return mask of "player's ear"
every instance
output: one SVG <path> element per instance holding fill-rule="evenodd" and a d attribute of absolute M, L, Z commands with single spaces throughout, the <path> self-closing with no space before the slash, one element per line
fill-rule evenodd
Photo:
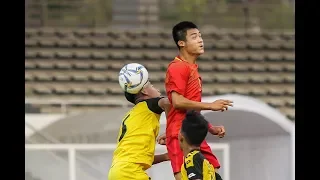
<path fill-rule="evenodd" d="M 150 83 L 149 83 L 147 84 L 146 84 L 140 92 L 141 93 L 144 95 L 151 95 L 149 94 L 150 92 Z"/>
<path fill-rule="evenodd" d="M 139 92 L 142 93 L 144 95 L 148 95 L 148 90 L 147 92 L 146 88 L 143 89 Z"/>
<path fill-rule="evenodd" d="M 178 44 L 180 47 L 184 47 L 185 46 L 185 42 L 180 40 L 179 42 L 178 40 Z"/>
<path fill-rule="evenodd" d="M 184 140 L 184 138 L 182 134 L 181 135 L 181 131 L 178 135 L 178 139 L 181 144 Z"/>

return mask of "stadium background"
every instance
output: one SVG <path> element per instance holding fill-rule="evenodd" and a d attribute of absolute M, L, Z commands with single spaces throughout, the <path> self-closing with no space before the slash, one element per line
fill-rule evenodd
<path fill-rule="evenodd" d="M 199 70 L 203 78 L 203 91 L 204 101 L 210 101 L 224 96 L 235 101 L 235 107 L 224 113 L 203 112 L 211 123 L 226 126 L 227 136 L 222 140 L 208 135 L 208 140 L 221 161 L 223 167 L 220 171 L 225 180 L 245 179 L 254 180 L 294 180 L 294 152 L 295 64 L 294 1 L 288 0 L 129 0 L 25 0 L 25 62 L 26 162 L 25 166 L 26 180 L 106 180 L 113 148 L 123 114 L 130 106 L 123 97 L 117 79 L 119 69 L 126 63 L 135 62 L 145 65 L 149 71 L 151 81 L 164 93 L 164 78 L 167 65 L 178 52 L 171 36 L 171 27 L 181 20 L 194 21 L 199 27 L 204 39 L 206 51 L 199 59 Z M 173 179 L 168 162 L 151 168 L 149 172 L 153 179 Z M 165 131 L 165 120 L 162 116 L 160 132 Z M 156 152 L 165 152 L 164 148 L 159 146 Z"/>

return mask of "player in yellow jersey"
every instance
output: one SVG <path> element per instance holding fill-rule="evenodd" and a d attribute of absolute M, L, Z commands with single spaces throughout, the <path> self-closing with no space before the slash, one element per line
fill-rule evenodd
<path fill-rule="evenodd" d="M 154 155 L 155 151 L 156 138 L 157 138 L 159 130 L 159 123 L 160 115 L 163 111 L 167 111 L 169 107 L 169 102 L 167 98 L 162 97 L 159 91 L 149 82 L 147 82 L 139 93 L 134 95 L 125 92 L 125 96 L 127 100 L 135 105 L 125 116 L 122 122 L 119 133 L 117 145 L 113 155 L 112 165 L 109 171 L 108 180 L 149 180 L 149 177 L 145 171 L 154 164 L 169 160 L 167 153 L 159 155 Z"/>
<path fill-rule="evenodd" d="M 182 126 L 180 132 L 178 136 L 180 147 L 182 150 L 184 155 L 184 159 L 183 163 L 181 167 L 181 174 L 182 180 L 222 180 L 220 176 L 215 172 L 214 168 L 205 157 L 201 154 L 200 149 L 200 145 L 205 138 L 207 134 L 208 130 L 208 123 L 201 114 L 195 111 L 188 111 L 185 118 L 182 122 Z"/>

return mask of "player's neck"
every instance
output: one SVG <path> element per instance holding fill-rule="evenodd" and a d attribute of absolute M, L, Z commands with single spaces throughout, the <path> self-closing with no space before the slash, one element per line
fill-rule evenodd
<path fill-rule="evenodd" d="M 140 93 L 139 92 L 136 96 L 135 100 L 135 104 L 139 103 L 139 102 L 144 100 L 145 98 L 146 100 L 146 97 Z"/>
<path fill-rule="evenodd" d="M 191 151 L 196 150 L 200 150 L 200 147 L 194 146 L 188 146 L 184 148 L 183 149 L 184 157 L 186 157 Z"/>
<path fill-rule="evenodd" d="M 179 57 L 183 60 L 188 62 L 192 64 L 195 64 L 198 57 L 198 55 L 190 54 L 185 51 L 181 50 L 180 49 L 179 56 Z"/>

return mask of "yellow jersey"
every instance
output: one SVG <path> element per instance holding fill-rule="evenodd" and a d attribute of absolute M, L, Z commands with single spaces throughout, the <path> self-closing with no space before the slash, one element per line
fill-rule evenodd
<path fill-rule="evenodd" d="M 214 168 L 205 157 L 201 154 L 199 150 L 192 150 L 184 159 L 184 163 L 182 164 L 181 171 L 182 180 L 193 180 L 197 179 L 204 180 L 216 180 L 216 178 Z"/>
<path fill-rule="evenodd" d="M 155 150 L 156 141 L 159 131 L 159 124 L 160 116 L 163 110 L 160 106 L 159 108 L 158 102 L 162 97 L 144 100 L 139 102 L 125 115 L 120 128 L 118 137 L 117 142 L 117 146 L 113 154 L 112 164 L 119 162 L 128 162 L 140 164 L 142 165 L 144 170 L 145 170 L 151 167 L 153 163 Z"/>

